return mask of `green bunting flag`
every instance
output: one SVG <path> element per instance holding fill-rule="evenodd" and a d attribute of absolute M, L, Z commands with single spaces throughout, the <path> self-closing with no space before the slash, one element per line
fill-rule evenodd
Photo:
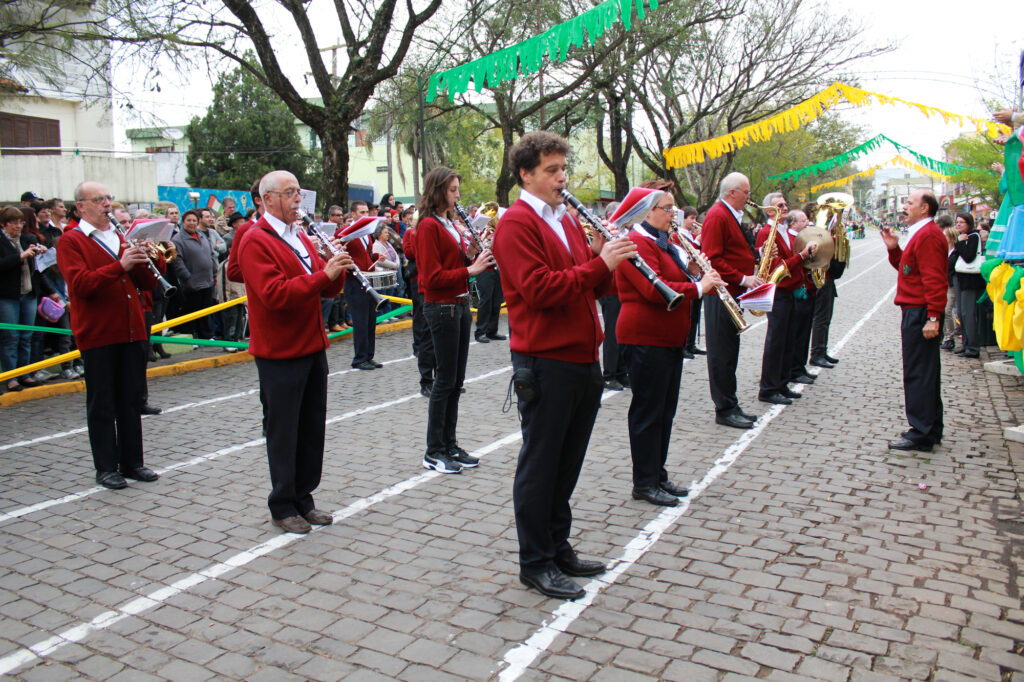
<path fill-rule="evenodd" d="M 826 160 L 801 168 L 768 177 L 769 180 L 798 180 L 802 177 L 821 174 L 834 168 L 849 164 L 854 160 L 880 147 L 885 143 L 891 144 L 899 151 L 907 153 L 916 159 L 919 164 L 931 170 L 946 176 L 951 176 L 961 171 L 970 170 L 979 170 L 953 163 L 940 161 L 919 153 L 895 141 L 883 134 L 879 134 L 867 141 L 841 154 Z"/>
<path fill-rule="evenodd" d="M 606 0 L 595 7 L 532 38 L 456 67 L 430 75 L 425 102 L 432 102 L 440 92 L 447 91 L 449 100 L 454 101 L 455 95 L 466 92 L 471 80 L 477 93 L 485 87 L 495 87 L 503 82 L 517 78 L 520 72 L 531 75 L 540 69 L 546 55 L 549 60 L 560 62 L 567 59 L 569 47 L 582 47 L 585 43 L 592 45 L 610 28 L 620 21 L 626 31 L 632 28 L 634 5 L 639 19 L 645 19 L 644 0 Z M 658 0 L 647 0 L 650 10 L 658 9 Z"/>

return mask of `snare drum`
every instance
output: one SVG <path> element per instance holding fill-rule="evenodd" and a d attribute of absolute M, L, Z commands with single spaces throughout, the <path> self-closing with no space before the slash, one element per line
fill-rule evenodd
<path fill-rule="evenodd" d="M 397 271 L 393 270 L 385 270 L 381 271 L 375 271 L 363 272 L 374 289 L 380 291 L 398 285 L 398 278 Z"/>

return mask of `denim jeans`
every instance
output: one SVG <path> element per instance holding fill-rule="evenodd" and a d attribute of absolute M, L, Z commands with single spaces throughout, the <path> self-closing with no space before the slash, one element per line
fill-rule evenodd
<path fill-rule="evenodd" d="M 32 332 L 0 329 L 0 367 L 5 372 L 29 364 L 31 355 L 31 348 Z M 0 299 L 0 322 L 12 324 L 33 325 L 36 317 L 37 299 L 33 293 L 23 295 L 18 299 Z"/>
<path fill-rule="evenodd" d="M 430 329 L 436 362 L 435 376 L 429 402 L 426 451 L 430 454 L 446 452 L 456 444 L 456 432 L 460 392 L 465 376 L 472 316 L 467 299 L 465 303 L 455 304 L 424 303 L 424 316 Z"/>

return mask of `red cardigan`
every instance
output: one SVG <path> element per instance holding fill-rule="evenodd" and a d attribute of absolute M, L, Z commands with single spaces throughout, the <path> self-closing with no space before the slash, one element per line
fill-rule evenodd
<path fill-rule="evenodd" d="M 798 252 L 794 253 L 791 247 L 787 245 L 780 232 L 788 229 L 785 224 L 780 222 L 779 232 L 776 236 L 776 243 L 778 247 L 778 255 L 772 263 L 772 272 L 782 263 L 786 264 L 790 275 L 782 279 L 777 285 L 777 289 L 790 292 L 797 290 L 805 283 L 806 271 L 803 265 L 803 260 Z M 756 245 L 760 250 L 767 239 L 770 228 L 770 224 L 763 226 L 757 236 Z M 788 238 L 792 241 L 794 237 L 788 233 Z"/>
<path fill-rule="evenodd" d="M 739 224 L 729 208 L 720 199 L 709 210 L 703 224 L 701 239 L 701 250 L 708 258 L 712 267 L 716 270 L 727 284 L 728 291 L 735 297 L 745 291 L 740 284 L 744 276 L 753 275 L 755 266 L 754 257 Z"/>
<path fill-rule="evenodd" d="M 944 234 L 934 221 L 930 221 L 920 228 L 909 241 L 905 250 L 898 247 L 888 251 L 889 261 L 898 272 L 897 289 L 895 304 L 903 308 L 926 307 L 929 316 L 941 316 L 945 310 L 948 285 L 947 275 L 948 263 L 948 247 Z"/>
<path fill-rule="evenodd" d="M 242 271 L 239 261 L 239 252 L 242 238 L 245 234 L 255 223 L 255 221 L 248 221 L 239 226 L 235 231 L 229 253 L 228 264 L 226 270 L 227 278 L 231 281 L 238 283 L 244 283 Z"/>
<path fill-rule="evenodd" d="M 615 271 L 615 282 L 621 304 L 621 308 L 615 330 L 617 342 L 623 344 L 671 347 L 681 347 L 686 341 L 690 326 L 690 303 L 679 304 L 673 311 L 667 311 L 665 300 L 648 280 L 634 267 L 628 263 L 622 263 Z M 658 247 L 655 241 L 633 231 L 628 237 L 637 247 L 638 253 L 669 287 L 685 296 L 688 301 L 698 297 L 698 285 L 690 281 L 675 263 L 669 254 Z"/>
<path fill-rule="evenodd" d="M 271 359 L 298 358 L 325 349 L 329 343 L 324 330 L 320 297 L 333 297 L 339 295 L 344 283 L 345 272 L 333 282 L 323 271 L 324 263 L 305 234 L 299 235 L 310 255 L 313 273 L 308 273 L 286 242 L 280 237 L 263 217 L 246 233 L 238 251 L 239 261 L 246 286 L 251 334 L 249 352 L 256 357 Z"/>
<path fill-rule="evenodd" d="M 423 294 L 425 301 L 432 302 L 449 301 L 468 292 L 469 273 L 463 255 L 463 250 L 469 246 L 460 232 L 461 249 L 439 220 L 432 216 L 424 216 L 417 223 L 416 247 L 419 291 Z"/>
<path fill-rule="evenodd" d="M 561 220 L 572 251 L 572 257 L 559 238 L 528 204 L 520 199 L 507 210 L 500 220 L 494 235 L 493 250 L 498 265 L 507 306 L 511 335 L 510 348 L 518 353 L 578 363 L 596 363 L 603 335 L 596 308 L 595 299 L 613 290 L 611 273 L 601 258 L 593 254 L 582 227 L 567 213 Z M 624 263 L 621 267 L 633 267 Z"/>
<path fill-rule="evenodd" d="M 149 330 L 145 323 L 143 306 L 138 289 L 150 291 L 156 287 L 156 281 L 145 264 L 136 265 L 129 273 L 101 245 L 78 229 L 65 231 L 57 246 L 58 267 L 68 286 L 70 302 L 70 324 L 79 350 L 88 350 L 109 345 L 149 339 Z M 119 256 L 125 247 L 124 240 L 118 235 L 120 245 Z"/>
<path fill-rule="evenodd" d="M 403 246 L 403 251 L 407 260 L 412 262 L 416 262 L 416 228 L 408 228 L 405 232 L 402 238 Z M 417 264 L 416 274 L 408 279 L 414 281 L 418 280 L 418 262 Z"/>

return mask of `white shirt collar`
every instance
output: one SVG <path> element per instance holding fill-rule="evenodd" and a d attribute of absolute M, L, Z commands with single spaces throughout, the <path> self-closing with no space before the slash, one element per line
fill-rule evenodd
<path fill-rule="evenodd" d="M 116 231 L 111 227 L 106 230 L 102 230 L 92 225 L 83 219 L 79 223 L 79 227 L 85 235 L 98 241 L 114 254 L 118 253 L 120 246 L 120 240 Z"/>
<path fill-rule="evenodd" d="M 83 219 L 79 221 L 79 227 L 85 235 L 91 237 L 93 232 L 99 229 Z"/>
<path fill-rule="evenodd" d="M 742 210 L 737 210 L 723 200 L 720 200 L 723 205 L 733 214 L 738 224 L 742 225 L 742 217 L 743 215 Z"/>
<path fill-rule="evenodd" d="M 263 216 L 274 230 L 283 238 L 287 233 L 295 234 L 294 224 L 290 225 L 287 224 L 270 213 L 268 212 Z"/>
<path fill-rule="evenodd" d="M 558 205 L 557 207 L 553 208 L 546 202 L 532 194 L 523 188 L 521 191 L 520 198 L 530 205 L 537 214 L 540 217 L 546 221 L 553 219 L 560 222 L 565 213 L 567 208 L 564 203 Z"/>
<path fill-rule="evenodd" d="M 916 222 L 908 228 L 908 243 L 920 229 L 932 221 L 932 217 L 926 217 Z"/>

